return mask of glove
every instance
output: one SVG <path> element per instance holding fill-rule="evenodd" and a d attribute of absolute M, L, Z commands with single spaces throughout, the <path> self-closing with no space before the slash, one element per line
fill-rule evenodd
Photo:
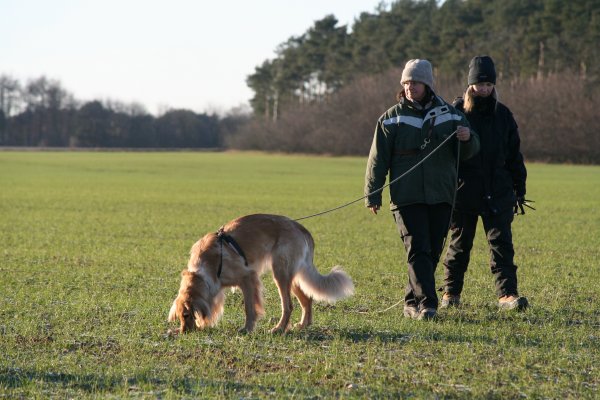
<path fill-rule="evenodd" d="M 525 213 L 524 207 L 525 201 L 525 197 L 523 196 L 517 196 L 515 205 L 514 206 L 514 214 L 517 215 L 524 215 Z"/>
<path fill-rule="evenodd" d="M 523 196 L 517 196 L 516 200 L 516 204 L 514 206 L 514 214 L 517 215 L 524 215 L 525 213 L 524 207 L 527 207 L 533 210 L 535 210 L 535 208 L 528 203 L 532 203 L 535 201 L 525 199 L 525 197 Z"/>

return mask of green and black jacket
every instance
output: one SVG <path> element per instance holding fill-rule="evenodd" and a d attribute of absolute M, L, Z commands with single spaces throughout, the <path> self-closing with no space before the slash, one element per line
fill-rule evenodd
<path fill-rule="evenodd" d="M 463 113 L 434 94 L 429 104 L 423 107 L 402 97 L 401 101 L 382 115 L 378 120 L 368 160 L 365 181 L 365 196 L 384 186 L 389 172 L 390 182 L 405 172 L 426 156 L 461 125 L 469 127 L 469 123 Z M 390 186 L 391 203 L 390 208 L 394 210 L 402 206 L 413 204 L 427 204 L 452 203 L 456 186 L 457 139 L 453 138 L 422 164 L 409 174 Z M 465 160 L 476 154 L 479 149 L 479 139 L 476 133 L 471 130 L 471 139 L 466 142 L 460 142 L 460 159 Z M 367 207 L 382 204 L 382 190 L 365 198 Z M 425 143 L 427 138 L 429 142 L 422 150 L 421 146 Z"/>

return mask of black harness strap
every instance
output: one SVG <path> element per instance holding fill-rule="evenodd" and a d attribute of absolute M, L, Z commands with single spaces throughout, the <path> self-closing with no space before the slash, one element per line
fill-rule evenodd
<path fill-rule="evenodd" d="M 217 273 L 217 277 L 221 276 L 223 260 L 223 243 L 224 241 L 228 244 L 232 246 L 237 253 L 243 258 L 246 266 L 248 266 L 248 262 L 246 257 L 243 251 L 239 245 L 234 238 L 224 232 L 224 227 L 220 227 L 216 234 L 220 244 L 220 261 Z"/>

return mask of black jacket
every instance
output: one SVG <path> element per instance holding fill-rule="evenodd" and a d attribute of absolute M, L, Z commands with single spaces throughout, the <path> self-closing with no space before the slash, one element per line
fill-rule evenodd
<path fill-rule="evenodd" d="M 473 157 L 460 163 L 459 176 L 459 188 L 456 201 L 456 209 L 463 212 L 485 215 L 502 212 L 512 208 L 516 200 L 516 196 L 525 196 L 527 172 L 520 149 L 520 139 L 517 125 L 511 112 L 506 106 L 489 96 L 488 98 L 476 98 L 476 103 L 473 111 L 465 114 L 473 130 L 478 133 L 480 140 L 480 151 Z M 459 99 L 454 103 L 457 109 L 464 112 L 463 99 Z"/>

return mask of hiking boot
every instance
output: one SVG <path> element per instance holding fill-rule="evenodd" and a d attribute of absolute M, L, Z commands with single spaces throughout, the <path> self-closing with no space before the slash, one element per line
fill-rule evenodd
<path fill-rule="evenodd" d="M 419 316 L 419 311 L 417 307 L 413 305 L 405 305 L 403 311 L 404 317 L 408 318 L 415 319 Z"/>
<path fill-rule="evenodd" d="M 527 299 L 528 298 L 514 295 L 507 295 L 509 296 L 504 296 L 500 298 L 498 303 L 498 307 L 503 310 L 516 310 L 521 311 L 526 309 L 529 304 Z"/>
<path fill-rule="evenodd" d="M 431 320 L 435 318 L 438 311 L 434 308 L 425 308 L 420 311 L 418 316 L 417 319 L 420 320 Z"/>
<path fill-rule="evenodd" d="M 440 308 L 445 308 L 456 307 L 460 305 L 460 295 L 453 295 L 448 293 L 444 293 L 444 294 L 441 301 Z"/>

